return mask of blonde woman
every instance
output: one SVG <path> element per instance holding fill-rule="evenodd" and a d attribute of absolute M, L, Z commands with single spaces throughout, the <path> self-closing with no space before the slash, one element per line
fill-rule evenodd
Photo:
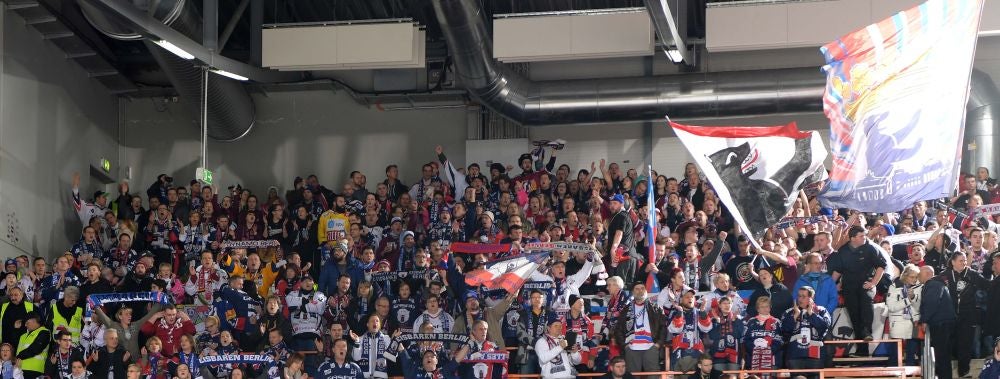
<path fill-rule="evenodd" d="M 109 329 L 117 330 L 118 334 L 119 342 L 133 357 L 137 357 L 141 356 L 138 340 L 141 327 L 148 319 L 161 310 L 163 305 L 158 303 L 153 305 L 142 319 L 133 322 L 132 317 L 132 309 L 123 305 L 115 314 L 115 320 L 113 320 L 104 312 L 103 307 L 96 307 L 94 314 L 97 318 L 97 321 L 104 325 Z"/>
<path fill-rule="evenodd" d="M 163 345 L 161 340 L 157 336 L 153 336 L 146 340 L 146 345 L 142 352 L 141 358 L 139 362 L 144 376 L 149 379 L 169 379 L 169 364 L 171 361 L 170 357 L 165 357 L 162 353 L 162 349 Z"/>
<path fill-rule="evenodd" d="M 915 265 L 911 264 L 905 266 L 901 275 L 894 282 L 887 293 L 886 302 L 889 324 L 889 338 L 905 340 L 903 357 L 906 365 L 915 365 L 920 355 L 920 349 L 919 328 L 915 326 L 920 318 L 920 307 L 922 287 L 918 280 L 920 268 Z M 896 357 L 896 354 L 890 354 L 890 357 Z"/>

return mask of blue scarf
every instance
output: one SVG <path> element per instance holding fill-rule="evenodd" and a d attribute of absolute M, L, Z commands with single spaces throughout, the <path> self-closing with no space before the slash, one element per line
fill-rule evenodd
<path fill-rule="evenodd" d="M 130 293 L 114 293 L 92 294 L 87 297 L 87 306 L 85 312 L 85 316 L 89 318 L 91 316 L 93 308 L 99 307 L 109 303 L 129 302 L 138 301 L 146 301 L 164 304 L 170 304 L 169 296 L 163 292 L 132 292 Z"/>
<path fill-rule="evenodd" d="M 220 355 L 200 357 L 199 361 L 200 365 L 216 366 L 217 365 L 231 365 L 235 364 L 250 365 L 257 367 L 267 365 L 268 378 L 275 379 L 280 377 L 279 372 L 274 361 L 271 356 L 264 354 L 222 354 Z"/>

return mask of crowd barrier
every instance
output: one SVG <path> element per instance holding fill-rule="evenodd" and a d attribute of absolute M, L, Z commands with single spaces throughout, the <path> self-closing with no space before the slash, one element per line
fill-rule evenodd
<path fill-rule="evenodd" d="M 724 371 L 723 374 L 734 375 L 741 379 L 746 378 L 750 375 L 773 374 L 778 377 L 793 377 L 797 374 L 817 374 L 819 379 L 838 377 L 858 378 L 873 377 L 894 377 L 902 379 L 920 377 L 922 369 L 918 366 L 903 366 L 903 340 L 897 339 L 884 339 L 871 341 L 855 340 L 837 340 L 823 341 L 827 344 L 832 344 L 893 343 L 897 345 L 897 366 L 887 367 L 855 367 L 808 369 L 787 369 L 753 370 Z M 630 374 L 639 377 L 662 379 L 682 378 L 694 373 L 671 371 L 659 371 L 655 372 L 634 372 Z M 511 379 L 540 379 L 540 375 L 534 374 L 512 374 L 507 375 Z M 577 378 L 591 378 L 603 376 L 604 373 L 579 373 Z M 664 349 L 665 365 L 670 367 L 670 357 L 669 350 Z M 509 347 L 505 350 L 512 351 L 518 350 L 514 347 Z M 389 379 L 404 379 L 400 375 Z M 607 346 L 598 346 L 599 349 Z"/>

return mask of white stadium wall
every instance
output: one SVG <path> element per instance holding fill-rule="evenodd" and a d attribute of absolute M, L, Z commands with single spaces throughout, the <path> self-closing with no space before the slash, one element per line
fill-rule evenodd
<path fill-rule="evenodd" d="M 208 146 L 208 168 L 216 172 L 217 183 L 226 186 L 239 183 L 261 195 L 271 185 L 277 186 L 282 192 L 290 188 L 295 176 L 318 175 L 322 184 L 338 192 L 352 170 L 361 170 L 367 177 L 370 188 L 383 179 L 385 166 L 391 162 L 399 165 L 401 178 L 406 184 L 414 183 L 422 164 L 435 160 L 433 148 L 437 144 L 444 145 L 448 157 L 460 162 L 465 160 L 466 123 L 467 111 L 463 108 L 404 111 L 381 111 L 360 106 L 346 92 L 317 91 L 270 92 L 266 96 L 253 95 L 257 111 L 257 123 L 249 135 L 235 142 L 210 142 Z M 186 118 L 179 104 L 150 99 L 139 99 L 128 104 L 127 160 L 132 168 L 132 180 L 147 187 L 159 173 L 167 173 L 185 181 L 193 180 L 200 154 L 200 130 L 198 124 Z"/>
<path fill-rule="evenodd" d="M 89 166 L 102 158 L 110 159 L 116 167 L 118 153 L 115 98 L 99 83 L 88 77 L 87 73 L 66 58 L 62 52 L 25 24 L 22 18 L 0 6 L 2 66 L 0 77 L 0 227 L 0 258 L 28 254 L 51 258 L 68 249 L 79 236 L 82 226 L 70 203 L 70 182 L 73 171 L 82 172 L 82 192 L 88 199 L 96 189 L 110 189 L 88 176 Z"/>

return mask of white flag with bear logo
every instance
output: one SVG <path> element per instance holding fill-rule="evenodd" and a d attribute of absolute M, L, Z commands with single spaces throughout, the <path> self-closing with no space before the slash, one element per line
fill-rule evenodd
<path fill-rule="evenodd" d="M 720 199 L 730 212 L 744 233 L 751 237 L 752 243 L 756 246 L 768 227 L 778 223 L 789 211 L 799 195 L 799 191 L 812 184 L 826 179 L 826 171 L 823 165 L 827 152 L 817 131 L 807 132 L 799 131 L 794 122 L 783 126 L 691 126 L 669 122 L 677 135 L 688 150 Z"/>

